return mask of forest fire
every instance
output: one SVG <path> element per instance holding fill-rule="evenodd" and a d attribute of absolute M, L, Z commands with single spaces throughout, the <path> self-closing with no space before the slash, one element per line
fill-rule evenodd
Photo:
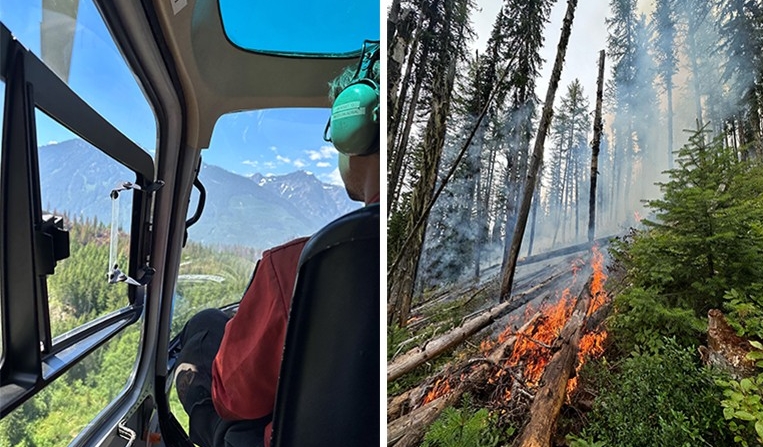
<path fill-rule="evenodd" d="M 512 368 L 523 381 L 526 387 L 536 387 L 550 359 L 553 350 L 552 346 L 569 318 L 575 306 L 576 302 L 569 289 L 564 290 L 556 303 L 545 306 L 541 309 L 542 317 L 522 333 L 516 334 L 509 328 L 499 335 L 497 342 L 502 343 L 509 335 L 518 335 L 510 357 L 502 364 L 506 368 Z M 606 279 L 603 256 L 596 247 L 593 247 L 591 264 L 593 271 L 590 283 L 591 300 L 585 316 L 589 317 L 605 303 L 608 298 L 604 288 Z M 584 334 L 580 341 L 577 362 L 575 370 L 579 371 L 587 358 L 599 355 L 603 352 L 603 344 L 607 335 L 605 331 Z M 573 377 L 567 384 L 568 395 L 577 387 L 577 380 Z M 485 353 L 494 346 L 493 342 L 486 341 L 480 346 Z M 526 317 L 534 311 L 528 307 Z M 511 392 L 505 392 L 507 398 L 511 396 Z M 498 378 L 503 375 L 502 371 L 497 374 Z"/>
<path fill-rule="evenodd" d="M 480 343 L 480 353 L 476 358 L 458 359 L 424 383 L 390 400 L 388 404 L 388 433 L 401 437 L 410 431 L 411 424 L 424 427 L 445 408 L 456 404 L 465 393 L 472 393 L 487 408 L 500 409 L 501 418 L 515 423 L 529 415 L 530 420 L 522 433 L 549 433 L 549 427 L 536 428 L 539 420 L 554 420 L 577 387 L 576 373 L 587 359 L 601 355 L 607 333 L 595 330 L 604 313 L 596 311 L 605 308 L 608 298 L 603 288 L 606 280 L 603 255 L 594 247 L 590 261 L 592 273 L 583 267 L 579 272 L 586 272 L 587 280 L 581 291 L 572 274 L 572 266 L 581 267 L 582 259 L 560 268 L 569 287 L 557 295 L 556 301 L 537 308 L 527 305 L 520 319 L 524 322 L 518 329 L 512 320 L 497 338 L 488 338 Z M 492 307 L 448 333 L 429 342 L 426 349 L 410 350 L 409 357 L 388 366 L 388 379 L 408 364 L 420 364 L 430 358 L 433 351 L 427 349 L 450 340 L 479 318 L 487 318 L 512 302 L 508 301 Z M 553 285 L 553 279 L 546 279 L 527 289 L 536 291 L 549 284 Z M 537 298 L 545 295 L 535 292 L 528 296 Z"/>
<path fill-rule="evenodd" d="M 451 390 L 449 382 L 447 378 L 439 378 L 435 383 L 431 390 L 427 393 L 423 400 L 422 404 L 426 404 L 449 392 Z"/>
<path fill-rule="evenodd" d="M 531 327 L 517 339 L 512 354 L 506 362 L 505 366 L 516 367 L 523 364 L 521 376 L 527 386 L 535 386 L 547 364 L 549 359 L 548 353 L 553 342 L 557 338 L 573 307 L 569 289 L 565 289 L 557 302 L 541 309 L 543 316 L 536 325 Z"/>

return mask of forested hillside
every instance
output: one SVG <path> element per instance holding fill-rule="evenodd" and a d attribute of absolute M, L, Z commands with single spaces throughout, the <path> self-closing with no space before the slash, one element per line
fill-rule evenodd
<path fill-rule="evenodd" d="M 67 444 L 104 408 L 127 386 L 137 359 L 141 332 L 142 319 L 111 340 L 0 422 L 0 447 L 59 447 Z M 67 216 L 65 226 L 69 229 L 71 240 L 71 256 L 57 265 L 55 274 L 48 278 L 48 292 L 52 332 L 55 336 L 104 314 L 127 305 L 126 284 L 109 284 L 106 278 L 109 253 L 109 230 L 105 225 L 92 221 L 70 220 Z M 184 260 L 176 293 L 172 332 L 176 334 L 190 315 L 198 309 L 238 302 L 250 276 L 259 253 L 246 247 L 210 248 L 191 243 L 184 251 Z M 175 402 L 174 408 L 181 420 L 187 419 L 181 407 Z M 122 252 L 117 259 L 126 260 L 126 253 Z M 127 235 L 121 235 L 120 239 L 127 240 Z M 201 271 L 205 276 L 199 277 Z"/>
<path fill-rule="evenodd" d="M 763 5 L 756 1 L 612 0 L 606 3 L 502 0 L 489 28 L 483 24 L 488 2 L 452 0 L 393 0 L 388 11 L 388 184 L 388 446 L 594 446 L 763 445 L 763 162 Z M 569 70 L 595 82 L 576 78 L 560 83 Z M 475 36 L 484 37 L 482 46 L 475 46 Z"/>

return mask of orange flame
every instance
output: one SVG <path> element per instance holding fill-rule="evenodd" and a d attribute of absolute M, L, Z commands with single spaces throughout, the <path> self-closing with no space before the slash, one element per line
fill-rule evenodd
<path fill-rule="evenodd" d="M 584 364 L 587 358 L 595 358 L 602 354 L 604 350 L 604 342 L 607 336 L 606 331 L 602 330 L 603 331 L 584 334 L 579 343 L 578 360 L 576 368 L 576 376 L 568 381 L 567 388 L 567 395 L 568 397 L 577 389 L 577 375 Z M 586 316 L 589 317 L 608 301 L 609 297 L 604 289 L 604 284 L 608 276 L 604 273 L 604 261 L 603 256 L 595 245 L 592 249 L 592 258 L 593 276 L 590 288 L 591 300 Z"/>
<path fill-rule="evenodd" d="M 427 394 L 424 399 L 423 404 L 426 404 L 442 396 L 447 393 L 451 390 L 450 385 L 448 380 L 443 378 L 439 378 L 435 383 L 431 390 Z"/>
<path fill-rule="evenodd" d="M 522 365 L 521 377 L 525 380 L 527 386 L 537 386 L 538 382 L 550 359 L 550 352 L 551 346 L 556 339 L 572 313 L 574 301 L 571 296 L 570 289 L 565 289 L 556 303 L 546 306 L 541 309 L 543 316 L 536 324 L 519 334 L 511 355 L 505 363 L 506 366 L 516 367 Z M 604 289 L 604 284 L 607 278 L 604 268 L 604 258 L 598 248 L 594 246 L 591 261 L 593 276 L 590 287 L 591 301 L 587 310 L 587 316 L 591 315 L 608 301 L 608 297 Z M 602 332 L 585 334 L 580 341 L 576 371 L 580 369 L 587 358 L 599 356 L 603 351 L 603 344 L 607 336 L 606 332 Z M 571 378 L 567 386 L 568 396 L 574 391 L 577 385 L 577 378 Z M 509 335 L 516 334 L 509 326 L 499 337 L 499 342 L 503 342 Z M 577 274 L 579 263 L 573 263 L 573 273 Z M 482 344 L 483 348 L 495 346 L 491 342 Z M 509 399 L 511 394 L 507 392 L 505 397 Z"/>
<path fill-rule="evenodd" d="M 533 325 L 518 333 L 511 322 L 495 341 L 489 339 L 483 340 L 480 345 L 481 352 L 486 356 L 498 344 L 504 342 L 510 336 L 517 335 L 511 355 L 503 365 L 515 368 L 520 365 L 522 370 L 517 372 L 525 382 L 525 386 L 536 387 L 550 359 L 551 346 L 557 338 L 572 313 L 574 301 L 569 288 L 564 290 L 555 304 L 546 305 L 541 308 L 542 317 Z M 604 288 L 607 277 L 604 270 L 604 259 L 597 247 L 593 247 L 591 261 L 593 275 L 590 287 L 591 301 L 586 312 L 588 318 L 609 300 Z M 580 370 L 587 358 L 596 357 L 602 354 L 607 335 L 606 331 L 584 334 L 580 339 L 576 372 Z M 440 378 L 434 384 L 423 400 L 424 405 L 452 391 L 448 379 Z M 577 387 L 577 376 L 567 382 L 567 399 Z M 495 383 L 506 374 L 506 370 L 501 370 L 489 379 L 489 383 Z M 535 313 L 535 309 L 526 305 L 525 320 Z M 504 390 L 504 396 L 507 401 L 511 398 L 511 390 Z M 580 266 L 576 261 L 572 267 L 575 275 Z"/>
<path fill-rule="evenodd" d="M 595 245 L 592 249 L 592 260 L 593 276 L 590 288 L 590 291 L 592 299 L 587 312 L 587 317 L 591 315 L 603 305 L 607 301 L 608 297 L 604 289 L 604 283 L 606 282 L 607 276 L 604 271 L 604 261 L 603 256 Z"/>
<path fill-rule="evenodd" d="M 570 292 L 567 288 L 562 294 L 561 298 L 556 303 L 542 308 L 543 317 L 533 326 L 527 329 L 524 333 L 520 334 L 514 345 L 513 352 L 505 364 L 513 366 L 524 364 L 522 375 L 528 385 L 536 385 L 549 360 L 548 354 L 550 345 L 558 336 L 572 309 L 570 305 Z"/>

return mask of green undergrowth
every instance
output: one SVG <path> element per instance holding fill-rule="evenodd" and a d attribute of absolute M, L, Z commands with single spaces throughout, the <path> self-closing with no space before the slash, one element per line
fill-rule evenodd
<path fill-rule="evenodd" d="M 462 399 L 459 405 L 455 407 L 446 408 L 440 416 L 429 429 L 425 435 L 422 447 L 495 447 L 507 443 L 517 430 L 512 426 L 500 428 L 498 422 L 498 415 L 483 408 L 477 408 L 467 393 Z"/>
<path fill-rule="evenodd" d="M 578 438 L 570 437 L 579 441 L 603 443 L 607 446 L 629 447 L 666 445 L 675 446 L 730 446 L 732 438 L 724 420 L 720 402 L 723 396 L 722 389 L 714 383 L 721 378 L 719 374 L 700 364 L 698 357 L 692 349 L 683 347 L 674 339 L 664 339 L 661 347 L 645 351 L 637 350 L 618 364 L 611 364 L 605 358 L 586 364 L 580 375 L 583 386 L 596 390 L 593 408 L 586 416 L 586 423 Z"/>
<path fill-rule="evenodd" d="M 418 317 L 426 319 L 426 324 L 420 326 L 413 330 L 395 324 L 387 326 L 387 360 L 389 361 L 394 357 L 434 339 L 461 324 L 465 317 L 486 307 L 491 299 L 489 288 L 431 306 Z M 388 395 L 395 395 L 417 385 L 450 362 L 455 358 L 460 358 L 475 352 L 477 343 L 471 345 L 467 343 L 420 366 L 396 380 L 387 384 Z"/>
<path fill-rule="evenodd" d="M 756 346 L 763 337 L 763 167 L 759 161 L 739 161 L 736 151 L 725 146 L 722 139 L 710 140 L 699 131 L 679 153 L 676 168 L 668 172 L 669 181 L 660 185 L 664 197 L 648 202 L 653 217 L 642 221 L 643 227 L 611 245 L 613 260 L 625 271 L 625 288 L 614 297 L 613 313 L 606 321 L 609 346 L 604 356 L 587 364 L 579 375 L 580 394 L 592 397 L 592 408 L 567 418 L 560 426 L 570 427 L 566 442 L 572 447 L 701 446 L 763 446 L 763 361 L 751 377 L 735 380 L 703 364 L 697 352 L 698 346 L 707 345 L 708 310 L 721 309 L 736 332 Z M 752 351 L 751 361 L 763 356 L 762 351 Z"/>

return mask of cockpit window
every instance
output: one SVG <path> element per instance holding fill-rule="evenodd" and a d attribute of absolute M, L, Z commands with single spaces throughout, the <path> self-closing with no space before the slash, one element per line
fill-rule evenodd
<path fill-rule="evenodd" d="M 220 118 L 215 127 L 209 149 L 202 152 L 202 165 L 199 178 L 206 191 L 206 205 L 199 221 L 189 228 L 187 244 L 183 251 L 174 304 L 172 335 L 177 334 L 191 315 L 205 308 L 222 306 L 239 302 L 251 276 L 256 262 L 263 251 L 302 236 L 309 236 L 332 220 L 363 205 L 349 199 L 341 181 L 337 165 L 337 151 L 322 139 L 329 113 L 329 109 L 294 109 L 284 108 L 231 113 Z M 194 190 L 191 200 L 191 214 L 198 201 L 198 193 Z"/>
<path fill-rule="evenodd" d="M 142 90 L 115 43 L 92 0 L 24 0 L 24 1 L 0 1 L 0 20 L 22 44 L 36 55 L 79 96 L 107 120 L 140 147 L 152 154 L 156 145 L 156 123 L 155 116 Z"/>
<path fill-rule="evenodd" d="M 305 55 L 344 56 L 359 52 L 359 43 L 366 39 L 378 40 L 380 32 L 379 17 L 379 2 L 369 0 L 355 1 L 333 0 L 299 0 L 283 2 L 253 2 L 246 0 L 220 0 L 219 4 L 225 33 L 233 44 L 252 51 L 295 55 Z"/>

